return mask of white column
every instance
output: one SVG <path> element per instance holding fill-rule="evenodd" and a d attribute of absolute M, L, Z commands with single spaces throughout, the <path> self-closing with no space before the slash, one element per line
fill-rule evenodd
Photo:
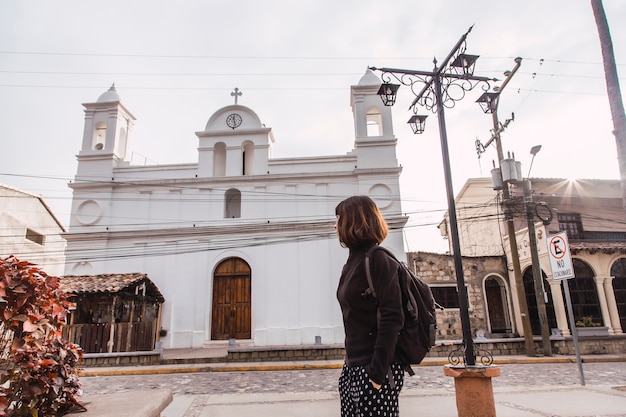
<path fill-rule="evenodd" d="M 520 336 L 524 336 L 523 326 L 522 322 L 522 318 L 519 303 L 519 299 L 517 291 L 517 287 L 513 270 L 509 270 L 509 286 L 511 294 L 511 300 L 513 312 L 512 318 L 513 322 L 514 328 L 513 330 L 517 332 Z"/>
<path fill-rule="evenodd" d="M 561 288 L 562 284 L 562 280 L 555 280 L 550 277 L 547 280 L 549 284 L 557 323 L 557 327 L 563 336 L 567 336 L 572 335 L 567 321 L 567 316 L 566 309 L 563 298 L 562 290 Z"/>
<path fill-rule="evenodd" d="M 622 334 L 623 330 L 621 326 L 619 314 L 613 286 L 613 281 L 615 277 L 611 276 L 605 279 L 604 284 L 604 290 L 608 306 L 609 313 L 610 317 L 610 324 L 609 333 L 616 334 Z"/>
<path fill-rule="evenodd" d="M 597 290 L 601 311 L 602 318 L 604 325 L 609 327 L 609 334 L 612 334 L 612 329 L 610 325 L 611 323 L 608 306 L 607 304 L 607 300 L 604 289 L 604 284 L 605 278 L 595 276 L 594 280 L 596 284 Z"/>

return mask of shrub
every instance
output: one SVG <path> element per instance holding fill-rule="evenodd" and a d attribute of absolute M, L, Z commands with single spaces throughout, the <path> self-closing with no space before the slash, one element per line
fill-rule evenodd
<path fill-rule="evenodd" d="M 576 321 L 576 327 L 597 327 L 601 326 L 601 324 L 593 321 L 593 318 L 590 316 L 585 316 L 581 318 L 581 320 Z"/>
<path fill-rule="evenodd" d="M 64 293 L 59 288 L 59 278 L 48 275 L 34 265 L 11 256 L 0 260 L 0 296 L 4 301 L 0 303 L 0 354 L 4 355 L 0 367 L 0 416 L 19 417 L 23 416 L 38 417 L 59 416 L 67 413 L 74 406 L 86 410 L 77 400 L 75 396 L 82 394 L 78 374 L 78 364 L 82 359 L 83 351 L 77 346 L 62 339 L 62 329 L 71 304 Z"/>

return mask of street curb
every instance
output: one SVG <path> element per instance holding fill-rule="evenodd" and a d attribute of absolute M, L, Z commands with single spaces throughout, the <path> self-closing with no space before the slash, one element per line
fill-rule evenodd
<path fill-rule="evenodd" d="M 344 361 L 320 361 L 318 362 L 290 362 L 286 363 L 274 362 L 237 363 L 227 364 L 222 363 L 182 365 L 130 366 L 122 367 L 84 368 L 79 370 L 79 377 L 106 376 L 140 375 L 186 373 L 219 372 L 279 371 L 327 369 L 341 369 Z M 577 363 L 577 358 L 569 356 L 537 357 L 521 357 L 496 357 L 492 360 L 494 365 L 518 364 L 565 363 Z M 587 355 L 581 358 L 582 363 L 616 362 L 626 362 L 626 355 L 612 356 Z M 420 364 L 415 366 L 444 366 L 450 364 L 447 358 L 428 358 Z"/>
<path fill-rule="evenodd" d="M 182 373 L 223 372 L 274 371 L 306 370 L 319 369 L 341 369 L 344 363 L 324 364 L 302 363 L 304 364 L 264 364 L 242 365 L 210 365 L 165 367 L 167 366 L 147 367 L 136 367 L 132 368 L 128 367 L 111 369 L 112 368 L 99 368 L 80 369 L 79 374 L 80 377 L 98 376 L 133 375 L 165 374 Z"/>

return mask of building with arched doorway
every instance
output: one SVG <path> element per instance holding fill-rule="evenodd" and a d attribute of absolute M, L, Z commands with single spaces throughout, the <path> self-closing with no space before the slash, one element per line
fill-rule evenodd
<path fill-rule="evenodd" d="M 367 194 L 376 200 L 391 228 L 385 245 L 404 258 L 402 232 L 407 219 L 401 210 L 398 163 L 390 109 L 383 105 L 377 93 L 381 81 L 368 70 L 350 93 L 355 129 L 354 148 L 342 155 L 273 159 L 271 152 L 275 139 L 272 131 L 252 109 L 236 102 L 216 110 L 208 119 L 204 128 L 196 132 L 198 155 L 196 163 L 164 165 L 132 165 L 128 158 L 135 118 L 112 86 L 94 102 L 84 104 L 85 124 L 76 177 L 70 185 L 73 191 L 72 213 L 67 237 L 66 275 L 123 274 L 137 272 L 146 274 L 163 295 L 161 341 L 164 348 L 200 347 L 230 340 L 262 346 L 342 343 L 344 335 L 341 316 L 335 293 L 338 280 L 348 252 L 336 242 L 334 207 L 350 195 Z"/>
<path fill-rule="evenodd" d="M 620 180 L 587 180 L 539 179 L 532 179 L 532 201 L 546 210 L 545 222 L 534 216 L 537 249 L 546 297 L 546 314 L 551 333 L 570 337 L 572 326 L 581 321 L 593 323 L 608 336 L 622 334 L 626 324 L 626 227 Z M 509 239 L 506 233 L 504 208 L 490 178 L 468 179 L 456 199 L 459 235 L 462 255 L 469 258 L 500 257 L 505 263 L 505 268 L 493 267 L 484 271 L 471 285 L 483 289 L 476 297 L 485 300 L 484 323 L 475 324 L 474 329 L 483 328 L 488 335 L 523 335 L 518 293 Z M 533 335 L 541 334 L 537 299 L 535 295 L 532 265 L 532 247 L 529 237 L 527 214 L 521 187 L 513 188 L 513 195 L 506 208 L 515 223 L 517 249 L 525 296 Z M 547 237 L 563 231 L 567 232 L 575 276 L 568 281 L 575 323 L 568 322 L 563 282 L 552 275 L 546 241 Z M 443 235 L 447 235 L 447 216 L 440 226 Z"/>

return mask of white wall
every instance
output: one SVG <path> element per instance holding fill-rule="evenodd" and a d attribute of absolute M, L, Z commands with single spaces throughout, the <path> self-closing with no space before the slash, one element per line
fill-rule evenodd
<path fill-rule="evenodd" d="M 12 255 L 23 261 L 30 261 L 49 275 L 59 276 L 63 273 L 65 260 L 64 254 L 66 243 L 61 234 L 65 231 L 63 227 L 51 212 L 42 198 L 7 186 L 0 185 L 0 256 L 5 257 Z M 26 238 L 28 228 L 41 235 L 41 243 L 30 240 Z"/>
<path fill-rule="evenodd" d="M 72 218 L 68 239 L 67 275 L 87 270 L 91 273 L 145 272 L 165 296 L 161 326 L 169 332 L 162 341 L 164 348 L 200 347 L 210 342 L 214 269 L 221 261 L 230 257 L 242 258 L 251 268 L 252 343 L 256 345 L 289 345 L 312 344 L 319 335 L 325 345 L 343 343 L 342 319 L 336 297 L 338 278 L 349 253 L 337 243 L 334 208 L 342 200 L 354 194 L 371 194 L 395 229 L 384 243 L 404 260 L 402 229 L 407 219 L 402 213 L 398 180 L 401 171 L 395 156 L 396 140 L 390 132 L 390 112 L 382 106 L 371 77 L 363 77 L 368 84 L 351 87 L 360 100 L 378 105 L 386 123 L 385 136 L 355 138 L 355 148 L 344 155 L 272 159 L 270 149 L 274 139 L 271 129 L 265 127 L 252 109 L 237 105 L 226 106 L 211 115 L 204 131 L 198 133 L 198 164 L 132 166 L 111 154 L 108 173 L 103 173 L 103 154 L 95 158 L 91 149 L 78 156 L 79 165 L 76 179 L 70 186 L 74 189 Z M 241 192 L 241 218 L 225 218 L 225 192 L 233 187 Z M 225 176 L 214 176 L 214 148 L 219 142 L 226 145 Z M 254 143 L 254 171 L 242 174 L 243 143 Z M 354 116 L 363 124 L 372 105 L 355 107 Z M 235 113 L 243 118 L 242 124 L 234 129 L 226 125 L 227 117 Z M 90 175 L 92 169 L 103 180 L 95 183 Z M 98 104 L 88 104 L 89 110 L 98 109 Z M 111 104 L 101 109 L 110 112 Z"/>

